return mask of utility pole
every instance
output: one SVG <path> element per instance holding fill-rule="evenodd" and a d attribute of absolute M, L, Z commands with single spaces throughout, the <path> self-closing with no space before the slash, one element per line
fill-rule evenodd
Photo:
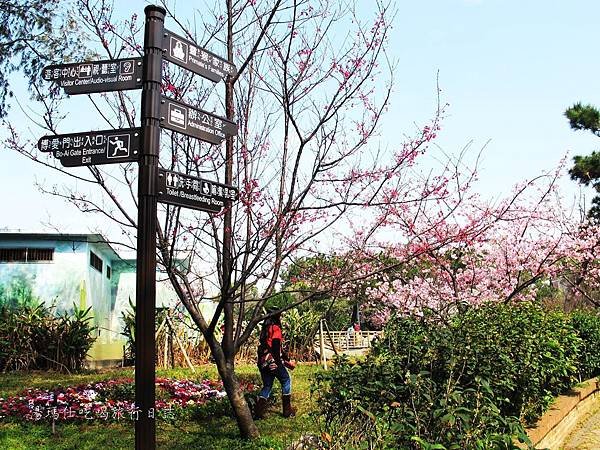
<path fill-rule="evenodd" d="M 136 351 L 135 374 L 135 405 L 140 413 L 135 423 L 135 445 L 137 450 L 152 450 L 156 448 L 155 374 L 155 317 L 156 295 L 156 254 L 158 179 L 160 135 L 160 115 L 164 24 L 166 12 L 162 7 L 151 5 L 145 8 L 145 24 L 141 108 L 142 148 L 139 164 L 138 191 L 138 211 L 136 283 L 136 314 L 135 335 Z"/>

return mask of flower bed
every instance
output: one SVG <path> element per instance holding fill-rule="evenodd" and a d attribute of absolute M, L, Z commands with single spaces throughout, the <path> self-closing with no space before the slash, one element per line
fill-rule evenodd
<path fill-rule="evenodd" d="M 0 400 L 0 419 L 11 419 L 30 421 L 46 421 L 127 420 L 136 420 L 141 412 L 135 407 L 134 400 L 135 390 L 133 381 L 130 377 L 68 387 L 59 387 L 52 389 L 27 389 L 19 395 Z M 227 396 L 221 382 L 209 380 L 194 381 L 156 378 L 156 398 L 155 411 L 157 418 L 174 419 L 177 411 L 215 401 Z M 255 386 L 250 383 L 243 385 L 246 391 L 254 390 Z"/>

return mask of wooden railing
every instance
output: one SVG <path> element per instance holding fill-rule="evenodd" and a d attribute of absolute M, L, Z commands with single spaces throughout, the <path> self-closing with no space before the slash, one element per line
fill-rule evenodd
<path fill-rule="evenodd" d="M 338 352 L 342 352 L 346 350 L 370 348 L 373 340 L 382 333 L 378 331 L 360 331 L 356 332 L 338 331 L 328 331 L 327 329 L 324 333 L 324 345 L 329 348 L 335 347 Z"/>
<path fill-rule="evenodd" d="M 343 353 L 357 355 L 365 354 L 370 348 L 374 339 L 381 335 L 382 331 L 330 331 L 327 326 L 326 322 L 322 320 L 320 323 L 319 332 L 315 341 L 315 349 L 318 353 L 323 367 L 327 370 L 327 360 L 333 354 L 338 355 Z"/>

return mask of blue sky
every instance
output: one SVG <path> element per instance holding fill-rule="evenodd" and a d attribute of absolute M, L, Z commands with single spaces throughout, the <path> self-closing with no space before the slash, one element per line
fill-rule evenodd
<path fill-rule="evenodd" d="M 399 2 L 390 52 L 398 59 L 398 81 L 390 116 L 385 120 L 391 130 L 395 124 L 425 118 L 434 105 L 436 74 L 438 70 L 443 100 L 451 104 L 438 142 L 446 152 L 455 153 L 472 139 L 475 151 L 491 140 L 483 155 L 480 187 L 483 194 L 493 195 L 498 192 L 507 192 L 513 183 L 552 168 L 569 149 L 574 154 L 590 152 L 597 144 L 597 137 L 570 130 L 563 113 L 566 107 L 579 100 L 600 105 L 599 65 L 595 50 L 598 40 L 597 16 L 600 11 L 600 3 L 591 1 L 564 2 L 560 1 L 427 0 L 416 2 Z M 571 181 L 563 183 L 566 193 L 577 191 Z"/>
<path fill-rule="evenodd" d="M 472 157 L 489 141 L 483 155 L 478 188 L 484 197 L 495 197 L 509 192 L 513 184 L 553 168 L 568 150 L 572 155 L 589 153 L 599 145 L 598 139 L 584 133 L 571 131 L 563 115 L 564 109 L 579 100 L 600 106 L 600 72 L 597 19 L 600 15 L 600 1 L 434 0 L 398 1 L 388 53 L 397 62 L 396 81 L 389 111 L 383 122 L 379 138 L 384 145 L 395 145 L 414 129 L 413 123 L 425 124 L 436 108 L 436 79 L 438 72 L 443 102 L 451 103 L 437 144 L 447 153 L 457 153 L 472 140 Z M 63 231 L 84 232 L 96 223 L 83 221 L 72 208 L 61 201 L 42 196 L 34 186 L 34 180 L 52 180 L 50 173 L 22 157 L 0 149 L 0 179 L 6 195 L 0 207 L 0 228 L 49 231 L 43 223 L 54 223 Z M 573 196 L 579 189 L 565 177 L 561 185 L 566 196 Z M 141 15 L 144 2 L 128 2 L 123 17 L 137 9 Z M 71 132 L 85 131 L 90 124 L 80 120 L 73 122 Z M 20 122 L 21 116 L 15 111 L 10 119 Z M 167 20 L 167 27 L 177 30 L 172 21 Z"/>

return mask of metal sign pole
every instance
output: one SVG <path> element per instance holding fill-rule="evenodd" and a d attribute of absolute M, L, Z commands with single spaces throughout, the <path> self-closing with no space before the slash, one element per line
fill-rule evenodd
<path fill-rule="evenodd" d="M 155 397 L 155 328 L 156 276 L 157 189 L 160 139 L 160 104 L 164 22 L 166 10 L 158 6 L 150 5 L 145 8 L 145 28 L 141 109 L 142 147 L 139 165 L 138 194 L 138 222 L 136 278 L 136 312 L 135 335 L 136 354 L 135 373 L 135 404 L 139 411 L 138 419 L 135 423 L 135 442 L 137 450 L 152 450 L 156 448 Z"/>

